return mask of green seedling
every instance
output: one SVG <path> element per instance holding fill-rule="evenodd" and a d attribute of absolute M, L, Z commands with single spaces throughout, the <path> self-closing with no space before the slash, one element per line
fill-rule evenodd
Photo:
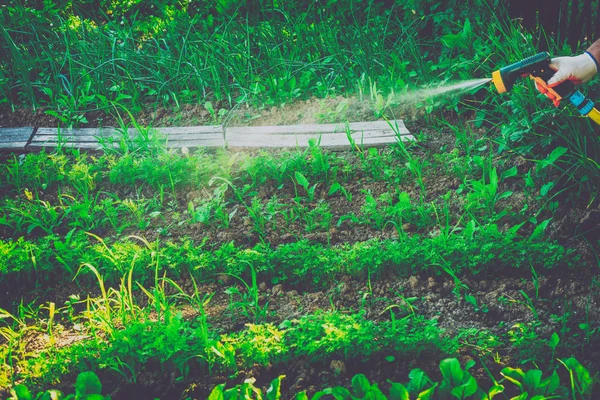
<path fill-rule="evenodd" d="M 251 273 L 251 283 L 249 284 L 241 277 L 237 275 L 229 273 L 224 273 L 236 279 L 245 287 L 246 291 L 241 292 L 237 287 L 233 286 L 225 290 L 225 293 L 230 296 L 230 308 L 240 308 L 245 316 L 252 319 L 256 323 L 266 320 L 268 309 L 268 301 L 261 307 L 259 300 L 259 290 L 257 280 L 257 273 L 255 267 L 248 262 L 241 260 L 248 265 Z M 239 297 L 241 301 L 233 301 L 233 297 Z"/>
<path fill-rule="evenodd" d="M 341 192 L 345 197 L 348 202 L 352 202 L 352 193 L 348 192 L 340 183 L 336 182 L 334 182 L 331 186 L 328 193 L 328 196 L 332 196 L 338 192 Z"/>
<path fill-rule="evenodd" d="M 302 188 L 303 187 L 307 195 L 308 201 L 311 202 L 314 200 L 315 192 L 316 188 L 318 184 L 314 184 L 313 186 L 310 186 L 309 182 L 305 176 L 300 172 L 296 170 L 295 175 L 295 183 L 299 184 Z M 297 192 L 296 190 L 296 197 L 298 197 Z"/>

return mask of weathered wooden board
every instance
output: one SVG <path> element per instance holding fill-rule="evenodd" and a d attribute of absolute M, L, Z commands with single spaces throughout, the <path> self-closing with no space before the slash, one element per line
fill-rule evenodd
<path fill-rule="evenodd" d="M 353 146 L 366 147 L 378 147 L 390 145 L 400 140 L 414 140 L 402 121 L 396 120 L 389 123 L 385 121 L 363 122 L 344 124 L 335 124 L 284 126 L 235 127 L 225 129 L 221 126 L 175 127 L 155 128 L 146 134 L 158 133 L 158 143 L 165 143 L 170 148 L 221 147 L 227 146 L 241 148 L 308 147 L 311 140 L 316 140 L 320 146 L 335 150 L 349 149 Z M 46 147 L 62 146 L 91 149 L 97 149 L 103 146 L 118 146 L 124 132 L 115 128 L 79 128 L 73 129 L 39 128 L 32 137 L 33 127 L 23 128 L 0 128 L 0 148 Z M 142 134 L 135 128 L 128 128 L 127 135 L 131 140 Z"/>
<path fill-rule="evenodd" d="M 224 135 L 224 131 L 222 126 L 217 125 L 215 126 L 203 126 L 181 127 L 169 127 L 155 128 L 163 135 L 171 137 L 173 135 L 194 135 L 217 134 Z M 135 129 L 130 129 L 130 131 L 135 131 Z"/>
<path fill-rule="evenodd" d="M 99 148 L 113 141 L 115 147 L 123 136 L 123 131 L 113 128 L 86 128 L 70 129 L 40 128 L 31 143 L 31 147 L 54 147 L 60 144 L 70 147 L 93 148 Z M 162 136 L 168 147 L 221 147 L 225 146 L 223 128 L 219 126 L 199 126 L 197 127 L 178 127 L 156 128 L 149 132 L 150 136 L 153 132 L 159 135 L 159 142 L 163 142 Z M 131 140 L 135 138 L 141 134 L 136 128 L 129 128 L 126 133 Z"/>
<path fill-rule="evenodd" d="M 23 127 L 21 128 L 0 128 L 0 149 L 24 149 L 28 142 L 34 129 L 33 127 Z"/>
<path fill-rule="evenodd" d="M 225 137 L 229 147 L 235 148 L 254 147 L 308 147 L 311 139 L 316 140 L 321 147 L 336 150 L 349 149 L 353 146 L 349 138 L 350 135 L 355 146 L 364 147 L 380 147 L 395 143 L 399 140 L 405 141 L 414 139 L 401 120 L 394 120 L 389 123 L 385 121 L 364 122 L 345 124 L 333 124 L 285 126 L 235 127 L 226 129 Z"/>

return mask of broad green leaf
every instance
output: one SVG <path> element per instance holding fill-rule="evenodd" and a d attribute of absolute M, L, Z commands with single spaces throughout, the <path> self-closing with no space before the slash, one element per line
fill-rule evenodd
<path fill-rule="evenodd" d="M 379 388 L 377 384 L 373 384 L 369 389 L 365 395 L 363 399 L 366 400 L 388 400 L 387 398 Z"/>
<path fill-rule="evenodd" d="M 506 179 L 516 176 L 518 172 L 518 170 L 516 166 L 513 166 L 513 167 L 509 169 L 502 172 L 500 177 L 501 181 L 504 181 Z"/>
<path fill-rule="evenodd" d="M 81 397 L 92 394 L 101 394 L 102 390 L 102 385 L 99 378 L 95 373 L 89 371 L 87 372 L 83 372 L 79 374 L 76 380 L 75 387 L 77 396 Z"/>
<path fill-rule="evenodd" d="M 460 399 L 463 399 L 473 395 L 477 392 L 478 386 L 476 381 L 474 377 L 470 376 L 469 377 L 466 383 L 452 389 L 451 392 L 453 395 Z"/>
<path fill-rule="evenodd" d="M 296 180 L 301 186 L 305 188 L 305 190 L 308 190 L 309 183 L 305 176 L 301 173 L 299 171 L 295 171 L 295 176 Z"/>
<path fill-rule="evenodd" d="M 301 392 L 296 395 L 295 400 L 309 400 L 308 396 L 307 396 L 306 392 Z M 315 394 L 313 397 L 313 400 L 316 400 L 317 398 L 317 394 L 320 393 L 320 392 L 316 393 Z"/>
<path fill-rule="evenodd" d="M 554 186 L 554 182 L 548 182 L 541 187 L 540 191 L 540 195 L 541 197 L 545 197 L 548 193 Z"/>
<path fill-rule="evenodd" d="M 208 397 L 208 400 L 224 400 L 224 395 L 223 390 L 225 386 L 225 384 L 222 384 L 215 386 L 211 392 Z"/>
<path fill-rule="evenodd" d="M 560 341 L 559 335 L 555 332 L 551 335 L 551 337 L 549 341 L 549 345 L 554 351 L 558 345 Z"/>
<path fill-rule="evenodd" d="M 525 375 L 523 382 L 523 389 L 532 394 L 536 394 L 541 381 L 542 375 L 542 370 L 529 370 Z"/>
<path fill-rule="evenodd" d="M 409 393 L 405 386 L 399 383 L 390 382 L 391 384 L 389 400 L 410 400 L 409 397 Z"/>
<path fill-rule="evenodd" d="M 353 398 L 350 392 L 347 388 L 338 386 L 334 387 L 331 391 L 331 395 L 337 400 L 349 400 Z"/>
<path fill-rule="evenodd" d="M 534 240 L 540 238 L 543 234 L 549 223 L 551 219 L 546 219 L 537 226 L 536 227 L 530 237 L 530 240 Z"/>
<path fill-rule="evenodd" d="M 269 400 L 279 400 L 281 397 L 281 385 L 282 379 L 286 376 L 284 375 L 280 375 L 272 381 L 266 393 L 266 399 Z"/>
<path fill-rule="evenodd" d="M 33 400 L 33 397 L 28 388 L 24 385 L 17 385 L 12 388 L 10 392 L 13 400 Z"/>
<path fill-rule="evenodd" d="M 475 360 L 471 359 L 467 361 L 465 365 L 465 371 L 467 371 L 476 365 L 476 364 Z"/>
<path fill-rule="evenodd" d="M 42 394 L 38 393 L 35 400 L 70 400 L 75 399 L 75 395 L 72 394 L 65 397 L 64 398 L 61 391 L 55 390 L 47 390 Z M 96 398 L 92 400 L 104 400 L 104 397 L 101 395 L 90 395 L 85 397 L 86 400 L 91 398 L 96 397 Z"/>
<path fill-rule="evenodd" d="M 549 166 L 554 164 L 559 158 L 567 152 L 567 148 L 561 146 L 554 149 L 545 159 L 541 161 L 541 168 L 545 168 Z"/>
<path fill-rule="evenodd" d="M 493 397 L 504 392 L 504 386 L 502 385 L 497 384 L 493 386 L 492 386 L 489 391 L 488 393 L 489 399 L 493 399 Z"/>
<path fill-rule="evenodd" d="M 353 377 L 351 382 L 354 396 L 361 398 L 363 398 L 371 386 L 368 380 L 364 374 L 358 374 Z"/>
<path fill-rule="evenodd" d="M 499 200 L 507 198 L 511 196 L 512 196 L 513 192 L 511 191 L 506 191 L 497 196 L 499 197 L 496 199 Z"/>
<path fill-rule="evenodd" d="M 522 389 L 523 388 L 522 381 L 523 380 L 525 375 L 522 370 L 517 368 L 506 367 L 502 369 L 501 374 L 503 376 L 509 381 L 514 384 L 520 389 Z"/>
<path fill-rule="evenodd" d="M 411 205 L 411 201 L 410 194 L 404 191 L 400 193 L 398 197 L 398 204 L 401 204 L 403 208 L 404 207 L 408 207 Z"/>
<path fill-rule="evenodd" d="M 561 362 L 574 374 L 575 385 L 584 398 L 589 398 L 591 395 L 593 385 L 593 381 L 588 370 L 579 363 L 576 359 L 572 357 Z"/>
<path fill-rule="evenodd" d="M 552 375 L 544 380 L 541 384 L 540 386 L 546 387 L 545 388 L 544 394 L 548 396 L 553 395 L 560 385 L 560 379 L 556 371 L 553 371 Z"/>
<path fill-rule="evenodd" d="M 439 383 L 435 383 L 434 386 L 431 387 L 425 390 L 420 392 L 418 395 L 417 400 L 428 400 L 432 399 L 433 394 L 435 393 L 435 389 L 437 388 L 438 384 Z"/>
<path fill-rule="evenodd" d="M 407 386 L 409 392 L 413 392 L 414 394 L 418 393 L 422 391 L 429 380 L 429 379 L 423 370 L 417 368 L 410 371 L 409 376 L 410 381 Z"/>
<path fill-rule="evenodd" d="M 453 387 L 460 385 L 464 375 L 464 372 L 461 367 L 459 361 L 455 358 L 451 358 L 440 361 L 440 370 L 442 374 L 444 380 L 450 382 L 450 386 Z"/>
<path fill-rule="evenodd" d="M 498 182 L 498 178 L 497 169 L 495 168 L 493 168 L 490 174 L 490 184 L 491 184 L 493 188 L 497 188 Z"/>
<path fill-rule="evenodd" d="M 329 197 L 330 196 L 334 194 L 340 190 L 342 186 L 337 182 L 335 182 L 331 187 L 328 193 Z"/>

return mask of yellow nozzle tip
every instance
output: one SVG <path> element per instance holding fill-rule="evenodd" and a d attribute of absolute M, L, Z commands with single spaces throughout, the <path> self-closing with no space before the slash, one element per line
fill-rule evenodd
<path fill-rule="evenodd" d="M 507 90 L 501 76 L 500 71 L 501 70 L 497 70 L 492 73 L 492 81 L 494 85 L 499 93 L 505 93 Z"/>

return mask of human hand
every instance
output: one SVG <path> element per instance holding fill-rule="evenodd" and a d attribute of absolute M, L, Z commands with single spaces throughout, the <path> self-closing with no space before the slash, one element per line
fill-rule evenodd
<path fill-rule="evenodd" d="M 597 63 L 591 54 L 586 52 L 578 56 L 572 57 L 561 57 L 553 58 L 549 66 L 557 72 L 547 81 L 549 87 L 554 87 L 566 80 L 570 80 L 575 84 L 587 83 L 597 72 Z"/>
<path fill-rule="evenodd" d="M 597 65 L 596 61 L 590 53 L 586 53 L 573 57 L 560 57 L 552 59 L 549 67 L 557 72 L 547 81 L 547 87 L 536 82 L 536 88 L 550 99 L 557 108 L 560 103 L 560 99 L 547 88 L 552 88 L 557 86 L 567 80 L 577 85 L 588 82 L 598 71 Z"/>

